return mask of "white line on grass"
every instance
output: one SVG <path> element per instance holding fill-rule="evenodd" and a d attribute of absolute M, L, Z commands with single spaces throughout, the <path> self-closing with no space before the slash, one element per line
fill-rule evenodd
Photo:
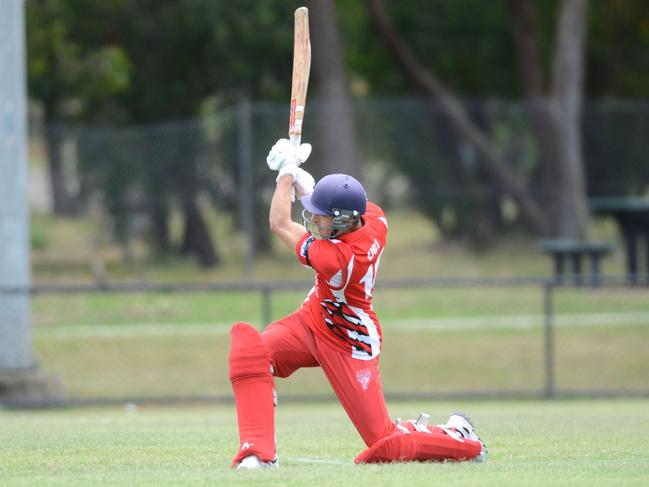
<path fill-rule="evenodd" d="M 91 325 L 57 325 L 34 327 L 34 333 L 37 338 L 67 339 L 72 338 L 113 338 L 147 336 L 205 336 L 224 335 L 230 332 L 231 323 L 157 324 Z M 399 330 L 422 331 L 430 330 L 457 331 L 488 329 L 529 329 L 542 326 L 544 322 L 544 315 L 510 315 L 450 318 L 416 319 L 394 319 L 382 320 L 383 330 Z M 619 313 L 587 313 L 559 314 L 554 316 L 554 324 L 558 327 L 633 325 L 649 326 L 649 312 L 621 312 Z"/>
<path fill-rule="evenodd" d="M 392 324 L 395 328 L 411 330 L 470 330 L 490 328 L 511 328 L 520 329 L 537 327 L 544 323 L 545 317 L 541 314 L 531 315 L 504 315 L 457 318 L 389 320 L 382 322 L 384 326 Z M 608 326 L 620 324 L 628 324 L 649 325 L 649 312 L 621 312 L 619 313 L 584 313 L 558 314 L 554 315 L 554 324 L 561 327 L 580 326 Z"/>
<path fill-rule="evenodd" d="M 355 464 L 351 461 L 334 460 L 300 457 L 288 457 L 287 460 L 292 462 L 312 464 L 332 465 L 341 466 L 352 466 Z"/>
<path fill-rule="evenodd" d="M 44 327 L 36 328 L 35 333 L 36 337 L 59 338 L 125 338 L 141 336 L 193 336 L 216 335 L 224 335 L 228 333 L 232 323 L 193 323 L 191 324 L 134 324 L 112 325 L 77 325 Z"/>

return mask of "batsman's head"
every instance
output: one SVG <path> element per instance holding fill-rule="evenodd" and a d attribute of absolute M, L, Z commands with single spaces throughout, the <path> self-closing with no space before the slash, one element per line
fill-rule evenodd
<path fill-rule="evenodd" d="M 319 239 L 334 238 L 346 232 L 356 229 L 360 221 L 360 217 L 365 213 L 367 200 L 366 192 L 360 182 L 351 176 L 343 174 L 331 174 L 324 177 L 316 184 L 312 193 L 300 199 L 305 209 L 302 213 L 305 227 L 314 237 Z"/>

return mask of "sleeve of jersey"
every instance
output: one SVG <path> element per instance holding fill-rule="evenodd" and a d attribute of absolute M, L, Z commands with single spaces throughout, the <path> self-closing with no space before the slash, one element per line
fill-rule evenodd
<path fill-rule="evenodd" d="M 295 250 L 297 257 L 301 264 L 307 267 L 312 268 L 309 255 L 309 250 L 311 246 L 315 240 L 309 233 L 305 233 L 299 241 L 297 242 Z"/>
<path fill-rule="evenodd" d="M 332 242 L 314 239 L 310 234 L 306 234 L 296 245 L 296 253 L 299 260 L 304 266 L 311 268 L 321 275 L 328 281 L 335 275 L 341 271 L 341 262 L 344 258 Z"/>

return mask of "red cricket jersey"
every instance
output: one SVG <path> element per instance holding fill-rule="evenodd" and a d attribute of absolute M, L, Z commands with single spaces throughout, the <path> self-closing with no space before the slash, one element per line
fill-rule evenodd
<path fill-rule="evenodd" d="M 353 232 L 344 234 L 336 239 L 316 240 L 310 233 L 305 233 L 296 246 L 296 254 L 302 264 L 315 270 L 315 283 L 303 306 L 312 318 L 310 322 L 315 332 L 336 347 L 352 354 L 355 359 L 370 360 L 380 353 L 382 335 L 379 322 L 372 308 L 372 294 L 382 252 L 386 243 L 387 229 L 387 220 L 382 209 L 368 200 L 366 212 L 362 217 L 363 227 Z"/>

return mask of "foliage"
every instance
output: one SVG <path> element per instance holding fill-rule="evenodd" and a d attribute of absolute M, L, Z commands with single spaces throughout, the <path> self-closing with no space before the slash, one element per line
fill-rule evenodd
<path fill-rule="evenodd" d="M 434 66 L 441 79 L 462 97 L 471 98 L 488 97 L 515 98 L 521 95 L 509 19 L 502 0 L 486 3 L 480 0 L 438 0 L 424 4 L 418 0 L 403 0 L 397 3 L 383 0 L 384 5 L 399 32 L 423 62 L 429 66 Z M 611 97 L 649 97 L 649 74 L 639 67 L 649 64 L 649 15 L 644 0 L 598 0 L 590 1 L 587 54 L 586 98 Z M 412 91 L 400 75 L 393 61 L 371 27 L 365 5 L 355 0 L 337 0 L 339 19 L 345 39 L 347 64 L 357 88 L 355 94 L 363 96 L 384 96 L 408 93 Z M 546 61 L 545 69 L 549 69 L 547 61 L 552 49 L 552 37 L 555 26 L 557 0 L 534 0 L 540 31 L 540 49 Z"/>
<path fill-rule="evenodd" d="M 66 120 L 119 121 L 118 108 L 113 101 L 115 96 L 129 88 L 132 64 L 123 47 L 114 41 L 115 28 L 111 13 L 125 2 L 118 0 L 99 2 L 80 0 L 70 1 L 60 0 L 28 0 L 26 4 L 29 94 L 45 103 L 50 121 L 62 121 Z"/>
<path fill-rule="evenodd" d="M 588 177 L 589 193 L 594 196 L 610 196 L 617 197 L 623 195 L 646 196 L 649 189 L 649 166 L 647 162 L 646 135 L 649 130 L 649 104 L 646 100 L 634 102 L 630 100 L 624 101 L 607 100 L 585 107 L 583 130 L 585 153 L 589 170 Z"/>
<path fill-rule="evenodd" d="M 591 2 L 589 25 L 589 39 L 586 82 L 586 93 L 592 98 L 647 98 L 649 94 L 649 70 L 640 67 L 649 65 L 649 12 L 645 0 L 599 0 Z"/>
<path fill-rule="evenodd" d="M 518 71 L 510 27 L 512 21 L 503 6 L 507 2 L 491 2 L 488 7 L 473 0 L 462 0 L 455 2 L 437 2 L 424 9 L 408 1 L 397 4 L 382 2 L 401 40 L 412 49 L 413 56 L 422 62 L 420 73 L 425 69 L 439 77 L 444 85 L 464 99 L 480 96 L 512 97 L 524 92 L 518 81 Z M 400 170 L 408 176 L 415 192 L 426 197 L 418 199 L 418 206 L 428 213 L 443 231 L 452 236 L 468 235 L 478 244 L 502 229 L 505 215 L 501 209 L 505 202 L 483 170 L 467 169 L 462 137 L 445 127 L 451 121 L 440 119 L 441 124 L 430 124 L 429 138 L 438 137 L 449 141 L 446 157 L 436 158 L 434 152 L 445 145 L 436 139 L 431 150 L 421 150 L 415 159 L 406 157 L 411 145 L 396 144 L 388 158 L 397 161 Z M 525 168 L 518 176 L 519 181 L 540 181 L 544 186 L 541 191 L 531 185 L 529 194 L 540 200 L 548 215 L 552 232 L 559 232 L 558 221 L 570 220 L 569 208 L 554 209 L 559 200 L 553 190 L 564 171 L 559 170 L 568 164 L 561 163 L 554 169 L 560 156 L 550 148 L 558 139 L 550 136 L 547 122 L 552 122 L 552 118 L 542 117 L 539 108 L 534 106 L 530 128 L 525 121 L 513 130 L 512 149 L 494 144 L 494 150 L 504 156 L 503 172 L 512 163 Z M 379 45 L 360 42 L 355 45 L 363 46 L 350 57 L 352 68 L 356 67 L 357 86 L 365 93 L 390 93 L 404 88 L 387 75 L 383 77 L 380 69 L 390 64 L 383 61 L 385 54 Z M 550 69 L 558 2 L 533 2 L 536 6 L 540 35 L 537 39 L 543 60 L 541 68 L 546 72 L 545 79 L 551 80 Z M 613 17 L 637 24 L 633 32 L 641 32 L 645 15 L 637 3 L 618 7 L 619 2 L 598 2 L 590 19 L 593 28 L 602 27 L 607 11 L 620 10 Z M 502 131 L 504 125 L 481 107 L 473 111 L 469 105 L 472 120 L 491 141 L 495 132 Z M 602 135 L 604 139 L 599 145 L 609 143 L 608 152 L 623 151 L 621 140 L 596 132 L 607 124 L 603 120 L 596 122 L 600 127 L 592 127 L 586 142 L 592 142 Z M 613 90 L 621 80 L 610 70 L 608 79 L 593 79 L 592 86 L 600 89 L 606 84 Z M 572 194 L 580 194 L 579 204 L 575 203 L 575 214 L 580 222 L 586 194 L 577 190 L 583 186 L 576 183 Z M 619 185 L 618 194 L 636 193 L 645 183 L 638 181 L 631 185 Z M 346 32 L 354 42 L 365 32 L 349 28 L 355 20 L 348 19 Z M 639 36 L 626 36 L 625 44 L 636 43 L 632 52 L 643 51 Z M 408 125 L 408 140 L 422 140 L 420 135 Z M 441 188 L 455 188 L 441 198 L 434 197 Z M 540 91 L 552 96 L 557 87 L 545 86 Z M 473 156 L 478 168 L 489 166 L 481 158 Z M 635 11 L 639 16 L 637 20 L 631 21 L 628 11 Z M 575 224 L 562 224 L 561 229 L 582 227 Z M 640 176 L 637 164 L 628 174 Z M 585 149 L 590 154 L 598 152 L 593 146 Z M 616 29 L 604 27 L 605 31 L 612 32 Z M 474 15 L 481 8 L 484 15 Z M 599 152 L 599 160 L 607 157 Z M 534 154 L 531 164 L 526 164 Z"/>
<path fill-rule="evenodd" d="M 384 5 L 399 32 L 421 60 L 429 66 L 433 66 L 449 87 L 463 96 L 474 98 L 486 96 L 510 97 L 516 92 L 518 87 L 515 61 L 511 55 L 513 48 L 506 12 L 502 1 L 485 3 L 479 0 L 437 1 L 424 4 L 417 0 L 404 0 L 397 3 L 384 1 Z M 369 88 L 366 93 L 374 95 L 391 95 L 411 92 L 411 88 L 400 75 L 384 44 L 370 25 L 366 8 L 357 6 L 361 2 L 339 1 L 340 17 L 347 44 L 347 58 L 351 72 L 365 81 Z"/>
<path fill-rule="evenodd" d="M 49 122 L 71 121 L 97 125 L 137 124 L 191 118 L 208 111 L 217 116 L 231 108 L 239 99 L 284 101 L 288 98 L 292 44 L 291 19 L 295 4 L 279 0 L 259 2 L 252 0 L 175 0 L 160 2 L 149 0 L 27 0 L 29 90 L 32 97 L 43 102 Z M 458 0 L 423 3 L 418 0 L 383 2 L 400 33 L 421 59 L 435 70 L 443 81 L 466 100 L 512 99 L 521 96 L 511 31 L 504 1 Z M 424 141 L 421 148 L 384 143 L 383 151 L 365 155 L 388 162 L 390 174 L 407 174 L 418 185 L 414 199 L 448 236 L 472 235 L 477 242 L 503 227 L 494 190 L 479 170 L 465 171 L 465 158 L 446 120 L 441 115 L 415 129 Z M 169 209 L 193 191 L 210 193 L 212 203 L 226 211 L 236 211 L 238 199 L 223 182 L 238 183 L 236 126 L 227 125 L 222 132 L 229 145 L 220 155 L 222 163 L 216 172 L 188 153 L 181 161 L 155 148 L 150 153 L 80 161 L 86 175 L 85 190 L 99 189 L 107 195 L 110 209 L 126 205 L 126 195 L 139 191 L 142 206 L 158 212 L 151 220 L 161 222 L 169 220 Z M 647 11 L 642 0 L 591 2 L 587 59 L 586 97 L 639 96 L 649 95 L 649 79 L 645 67 L 649 44 Z M 356 0 L 336 0 L 344 40 L 346 65 L 350 73 L 352 93 L 359 97 L 411 96 L 411 91 L 370 23 L 366 5 Z M 585 134 L 591 183 L 608 177 L 606 162 L 628 142 L 623 131 L 617 136 L 611 131 L 609 149 L 601 150 L 601 138 Z M 541 34 L 539 42 L 547 72 L 555 23 L 556 1 L 535 0 Z M 479 115 L 485 111 L 478 105 L 476 119 L 487 132 L 510 132 L 500 150 L 513 152 L 517 147 L 530 148 L 524 127 L 505 127 Z M 639 165 L 624 170 L 626 183 L 614 191 L 638 193 Z M 201 148 L 214 146 L 208 133 L 205 140 L 188 143 L 194 155 Z M 254 139 L 256 158 L 272 140 Z M 130 178 L 117 174 L 123 167 L 137 167 L 137 176 Z M 165 228 L 156 229 L 158 247 L 165 249 Z M 266 206 L 257 200 L 256 213 L 263 215 Z M 128 224 L 115 214 L 118 229 Z M 257 116 L 254 123 L 271 124 Z M 430 185 L 441 188 L 431 196 Z M 528 178 L 534 167 L 526 167 Z M 616 124 L 598 121 L 599 126 Z M 375 137 L 370 131 L 361 137 Z M 256 175 L 255 186 L 262 180 Z"/>
<path fill-rule="evenodd" d="M 289 29 L 279 29 L 292 14 L 291 6 L 278 0 L 262 2 L 248 0 L 209 2 L 194 0 L 177 0 L 166 2 L 136 0 L 128 3 L 120 16 L 121 24 L 120 42 L 137 68 L 134 72 L 131 87 L 123 98 L 123 103 L 130 107 L 130 122 L 136 122 L 194 117 L 207 98 L 213 96 L 231 103 L 243 95 L 264 98 L 281 96 L 288 90 L 290 73 L 286 66 L 290 61 L 293 35 Z"/>

